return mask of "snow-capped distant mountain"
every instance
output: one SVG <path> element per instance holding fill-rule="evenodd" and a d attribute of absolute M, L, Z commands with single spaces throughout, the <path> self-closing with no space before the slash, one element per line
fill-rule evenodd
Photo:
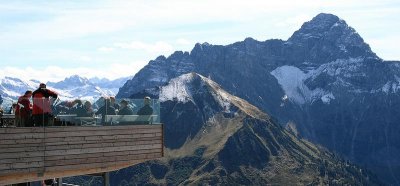
<path fill-rule="evenodd" d="M 3 97 L 4 101 L 9 101 L 17 99 L 17 97 L 21 95 L 27 90 L 35 90 L 38 85 L 39 84 L 34 81 L 24 81 L 17 78 L 9 77 L 3 77 L 5 78 L 0 78 L 0 95 Z"/>
<path fill-rule="evenodd" d="M 93 82 L 87 78 L 75 75 L 65 78 L 64 80 L 57 82 L 47 82 L 47 87 L 59 93 L 61 99 L 74 99 L 78 98 L 88 100 L 93 100 L 98 98 L 102 96 L 114 96 L 118 92 L 118 88 L 122 86 L 126 82 L 122 82 L 130 77 L 113 80 L 103 79 L 99 79 Z M 16 100 L 20 96 L 27 90 L 36 90 L 40 82 L 36 80 L 31 80 L 27 81 L 12 77 L 5 77 L 0 79 L 0 94 L 7 104 Z"/>
<path fill-rule="evenodd" d="M 88 80 L 93 84 L 103 88 L 111 91 L 115 93 L 116 94 L 119 90 L 119 88 L 123 86 L 125 82 L 134 77 L 132 76 L 128 76 L 130 77 L 124 77 L 113 80 L 110 80 L 106 78 L 101 78 L 101 79 L 97 77 L 91 78 Z"/>

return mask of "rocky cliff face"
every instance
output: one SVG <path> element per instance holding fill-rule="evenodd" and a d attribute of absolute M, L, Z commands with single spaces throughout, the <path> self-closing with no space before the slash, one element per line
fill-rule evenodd
<path fill-rule="evenodd" d="M 165 158 L 156 161 L 152 161 L 112 173 L 111 178 L 113 185 L 182 185 L 194 184 L 213 185 L 217 184 L 242 185 L 303 185 L 312 184 L 317 185 L 338 184 L 359 185 L 363 184 L 374 185 L 379 183 L 371 174 L 353 165 L 346 163 L 327 151 L 297 137 L 285 130 L 268 115 L 246 101 L 230 94 L 224 90 L 216 83 L 196 73 L 189 73 L 170 80 L 168 84 L 160 88 L 159 95 L 162 109 L 161 116 L 165 125 L 165 143 L 166 149 Z M 76 178 L 69 181 L 77 181 Z"/>
<path fill-rule="evenodd" d="M 398 62 L 387 62 L 376 56 L 358 33 L 338 17 L 330 14 L 320 14 L 307 22 L 286 41 L 280 40 L 269 40 L 262 42 L 249 38 L 244 41 L 225 46 L 219 46 L 207 44 L 197 44 L 190 53 L 184 52 L 176 52 L 167 58 L 160 57 L 150 63 L 139 72 L 121 88 L 117 96 L 122 97 L 130 97 L 139 93 L 146 94 L 157 94 L 157 89 L 165 84 L 171 79 L 185 73 L 193 71 L 211 79 L 219 84 L 230 93 L 244 99 L 277 118 L 282 125 L 290 123 L 292 127 L 297 129 L 300 135 L 316 143 L 321 144 L 338 153 L 343 157 L 370 168 L 380 175 L 383 179 L 396 185 L 400 184 L 400 156 L 395 155 L 400 153 L 400 130 L 398 113 L 400 100 L 397 92 L 400 85 L 400 66 Z"/>

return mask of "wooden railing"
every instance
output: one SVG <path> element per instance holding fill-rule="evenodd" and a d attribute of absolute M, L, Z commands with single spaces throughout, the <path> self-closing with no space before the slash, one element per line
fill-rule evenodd
<path fill-rule="evenodd" d="M 46 127 L 24 128 L 0 128 L 0 185 L 25 182 L 36 181 L 45 179 L 90 174 L 113 171 L 152 159 L 163 157 L 163 126 L 161 125 L 135 125 L 113 126 L 75 127 Z"/>

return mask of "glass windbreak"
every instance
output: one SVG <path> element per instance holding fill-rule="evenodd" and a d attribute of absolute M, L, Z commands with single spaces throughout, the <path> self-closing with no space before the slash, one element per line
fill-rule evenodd
<path fill-rule="evenodd" d="M 147 97 L 144 99 L 121 99 L 105 98 L 104 97 L 93 100 L 78 99 L 64 100 L 49 98 L 38 98 L 15 101 L 13 105 L 6 109 L 9 112 L 3 112 L 1 119 L 2 123 L 1 124 L 2 127 L 34 127 L 57 126 L 94 126 L 127 125 L 150 124 L 160 124 L 160 103 L 158 99 L 151 99 Z"/>
<path fill-rule="evenodd" d="M 104 126 L 117 125 L 127 125 L 150 124 L 160 124 L 160 104 L 158 99 L 125 99 L 101 98 L 93 101 L 76 99 L 71 101 L 59 101 L 54 107 L 55 124 L 61 126 L 96 126 L 100 125 Z"/>

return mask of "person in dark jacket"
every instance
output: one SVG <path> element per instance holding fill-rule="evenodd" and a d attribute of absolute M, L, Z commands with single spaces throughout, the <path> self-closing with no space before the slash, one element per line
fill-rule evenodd
<path fill-rule="evenodd" d="M 151 101 L 150 97 L 146 96 L 144 99 L 144 106 L 141 108 L 140 109 L 137 113 L 139 115 L 152 115 L 153 113 L 153 109 L 150 105 Z"/>
<path fill-rule="evenodd" d="M 33 123 L 31 120 L 32 105 L 30 101 L 30 99 L 32 96 L 32 91 L 29 90 L 25 92 L 25 93 L 23 96 L 19 97 L 16 108 L 15 112 L 15 116 L 16 126 L 19 127 L 33 127 Z"/>
<path fill-rule="evenodd" d="M 151 101 L 150 97 L 146 96 L 144 99 L 144 106 L 142 108 L 141 107 L 137 113 L 139 116 L 136 122 L 134 123 L 141 124 L 149 124 L 150 122 L 151 116 L 149 116 L 153 114 L 153 109 L 150 105 Z"/>
<path fill-rule="evenodd" d="M 116 115 L 115 109 L 111 104 L 111 102 L 109 98 L 105 98 L 104 101 L 105 99 L 105 104 L 101 107 L 99 109 L 95 114 L 98 115 L 102 114 L 102 123 L 105 123 L 105 116 L 108 115 Z"/>
<path fill-rule="evenodd" d="M 118 115 L 133 115 L 133 111 L 128 105 L 128 101 L 126 100 L 122 100 L 120 103 L 120 109 L 118 113 Z"/>
<path fill-rule="evenodd" d="M 87 101 L 83 104 L 85 105 L 81 107 L 82 108 L 78 110 L 77 115 L 79 117 L 93 117 L 94 113 L 91 102 Z"/>
<path fill-rule="evenodd" d="M 116 101 L 115 97 L 111 96 L 110 98 L 111 106 L 115 108 L 117 110 L 121 109 L 120 108 L 120 107 L 116 102 Z"/>
<path fill-rule="evenodd" d="M 78 115 L 76 116 L 78 117 L 85 117 L 82 115 L 85 115 L 85 111 L 86 112 L 83 105 L 82 101 L 78 99 L 77 99 L 73 101 L 72 104 L 73 105 L 70 110 L 71 110 L 70 113 Z"/>
<path fill-rule="evenodd" d="M 49 121 L 52 115 L 52 109 L 51 107 L 53 99 L 51 98 L 55 99 L 59 96 L 54 92 L 46 88 L 46 84 L 42 83 L 41 82 L 38 89 L 34 91 L 32 95 L 33 99 L 33 108 L 32 113 L 34 120 L 35 127 L 36 126 L 47 126 L 49 125 Z"/>

